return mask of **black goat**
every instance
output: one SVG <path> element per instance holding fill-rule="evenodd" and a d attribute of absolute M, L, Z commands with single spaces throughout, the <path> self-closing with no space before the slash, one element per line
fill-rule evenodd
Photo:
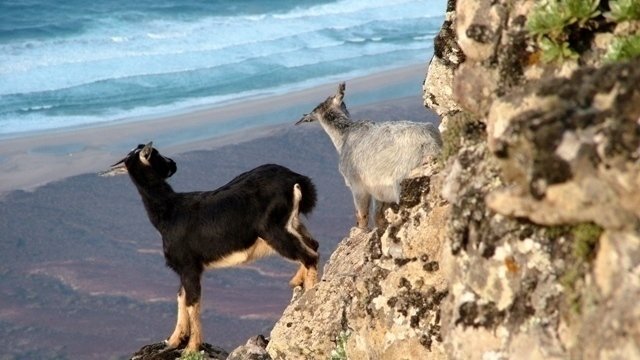
<path fill-rule="evenodd" d="M 318 244 L 311 236 L 299 219 L 299 213 L 309 214 L 317 202 L 315 187 L 308 177 L 295 173 L 284 167 L 272 164 L 263 165 L 238 176 L 227 184 L 214 191 L 181 193 L 175 192 L 165 180 L 176 172 L 175 161 L 161 155 L 150 143 L 132 150 L 124 159 L 112 166 L 108 173 L 128 173 L 141 196 L 150 220 L 162 236 L 164 254 L 167 265 L 179 275 L 181 284 L 177 300 L 178 304 L 177 321 L 174 333 L 165 341 L 169 347 L 175 348 L 188 339 L 187 352 L 198 351 L 202 342 L 200 315 L 201 277 L 205 269 L 238 265 L 277 252 L 286 258 L 301 263 L 300 268 L 290 282 L 292 286 L 304 285 L 305 290 L 315 285 L 317 276 Z"/>

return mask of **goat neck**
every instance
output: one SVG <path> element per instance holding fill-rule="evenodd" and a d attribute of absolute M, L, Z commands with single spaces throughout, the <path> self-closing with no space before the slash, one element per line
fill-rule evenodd
<path fill-rule="evenodd" d="M 164 179 L 144 171 L 138 168 L 129 169 L 129 174 L 141 197 L 146 210 L 153 225 L 158 228 L 160 222 L 160 218 L 164 216 L 171 208 L 172 201 L 176 194 L 170 185 Z"/>
<path fill-rule="evenodd" d="M 353 124 L 348 115 L 340 111 L 334 110 L 332 110 L 325 113 L 320 117 L 319 121 L 321 125 L 330 138 L 338 153 L 340 154 L 348 130 Z"/>

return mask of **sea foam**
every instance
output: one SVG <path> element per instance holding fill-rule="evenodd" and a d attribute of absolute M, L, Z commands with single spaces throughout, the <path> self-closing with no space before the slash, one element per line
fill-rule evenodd
<path fill-rule="evenodd" d="M 30 12 L 14 4 L 0 4 L 0 20 L 6 20 L 0 29 L 0 135 L 4 134 L 94 123 L 177 110 L 195 105 L 213 104 L 240 96 L 255 94 L 285 92 L 304 84 L 312 86 L 351 74 L 366 74 L 386 69 L 426 62 L 432 51 L 432 39 L 443 19 L 445 1 L 379 0 L 344 0 L 324 3 L 277 1 L 251 6 L 229 0 L 206 4 L 197 2 L 160 0 L 152 4 L 117 1 L 83 5 L 91 8 L 70 10 L 54 0 L 45 2 L 50 11 L 45 19 L 42 12 Z"/>

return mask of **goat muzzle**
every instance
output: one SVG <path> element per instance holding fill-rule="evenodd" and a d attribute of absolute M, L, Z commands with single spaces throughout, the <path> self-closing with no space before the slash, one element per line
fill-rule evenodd
<path fill-rule="evenodd" d="M 311 114 L 304 114 L 301 119 L 296 122 L 295 125 L 297 125 L 308 122 L 312 122 L 313 120 L 313 118 L 309 115 Z"/>

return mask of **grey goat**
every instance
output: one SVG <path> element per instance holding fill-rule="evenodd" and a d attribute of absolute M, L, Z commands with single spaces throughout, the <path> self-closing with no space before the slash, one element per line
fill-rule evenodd
<path fill-rule="evenodd" d="M 384 203 L 398 203 L 400 195 L 400 182 L 408 176 L 410 172 L 430 157 L 437 156 L 442 146 L 441 136 L 437 128 L 433 124 L 404 121 L 393 121 L 376 123 L 369 121 L 352 121 L 349 113 L 343 101 L 345 88 L 345 83 L 340 83 L 337 92 L 318 105 L 310 114 L 305 114 L 296 124 L 318 121 L 332 141 L 339 155 L 339 169 L 352 193 L 356 210 L 357 226 L 361 228 L 367 228 L 371 201 L 372 196 L 375 200 L 376 225 L 380 225 L 383 218 Z"/>

